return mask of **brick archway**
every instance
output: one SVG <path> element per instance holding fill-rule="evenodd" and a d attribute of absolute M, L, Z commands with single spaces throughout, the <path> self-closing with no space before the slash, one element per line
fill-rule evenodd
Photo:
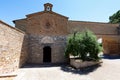
<path fill-rule="evenodd" d="M 50 43 L 54 43 L 54 41 L 52 37 L 46 36 L 41 39 L 41 43 L 46 44 Z"/>

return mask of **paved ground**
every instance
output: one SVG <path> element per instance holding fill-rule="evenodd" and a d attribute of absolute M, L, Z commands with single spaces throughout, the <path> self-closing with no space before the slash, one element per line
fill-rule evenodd
<path fill-rule="evenodd" d="M 46 67 L 40 66 L 33 66 L 30 68 L 23 68 L 19 69 L 18 74 L 18 76 L 14 79 L 17 80 L 120 80 L 120 59 L 103 59 L 103 62 L 101 66 L 92 67 L 92 69 L 86 68 L 88 69 L 76 70 L 72 69 L 71 67 L 65 66 L 61 65 L 63 66 L 51 66 L 53 67 L 47 66 Z"/>

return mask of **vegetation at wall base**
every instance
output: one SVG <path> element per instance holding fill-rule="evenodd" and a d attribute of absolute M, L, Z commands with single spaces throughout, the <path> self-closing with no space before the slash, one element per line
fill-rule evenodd
<path fill-rule="evenodd" d="M 67 42 L 67 44 L 65 52 L 65 55 L 68 59 L 70 54 L 71 55 L 75 57 L 77 56 L 78 58 L 84 61 L 89 61 L 87 60 L 92 61 L 97 61 L 101 58 L 97 55 L 102 51 L 102 47 L 101 44 L 97 42 L 97 40 L 96 36 L 93 34 L 94 33 L 88 30 L 86 30 L 80 33 L 78 32 L 74 32 L 74 34 L 72 34 L 68 37 Z"/>

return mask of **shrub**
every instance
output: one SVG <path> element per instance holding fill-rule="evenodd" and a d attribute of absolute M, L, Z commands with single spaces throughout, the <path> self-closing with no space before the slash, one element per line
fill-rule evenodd
<path fill-rule="evenodd" d="M 79 33 L 76 32 L 68 37 L 67 42 L 67 44 L 65 54 L 66 57 L 69 57 L 69 55 L 77 56 L 78 58 L 84 61 L 87 60 L 98 60 L 101 58 L 97 55 L 102 51 L 102 47 L 101 44 L 97 42 L 97 38 L 96 37 L 91 31 L 87 30 L 86 31 Z"/>

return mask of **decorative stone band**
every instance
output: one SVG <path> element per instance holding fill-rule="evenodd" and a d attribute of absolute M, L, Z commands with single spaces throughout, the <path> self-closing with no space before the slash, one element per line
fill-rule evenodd
<path fill-rule="evenodd" d="M 30 40 L 41 40 L 39 42 L 44 43 L 48 42 L 46 43 L 52 43 L 56 41 L 66 41 L 67 37 L 68 36 L 48 36 L 40 35 L 36 35 L 30 34 L 29 37 Z"/>

